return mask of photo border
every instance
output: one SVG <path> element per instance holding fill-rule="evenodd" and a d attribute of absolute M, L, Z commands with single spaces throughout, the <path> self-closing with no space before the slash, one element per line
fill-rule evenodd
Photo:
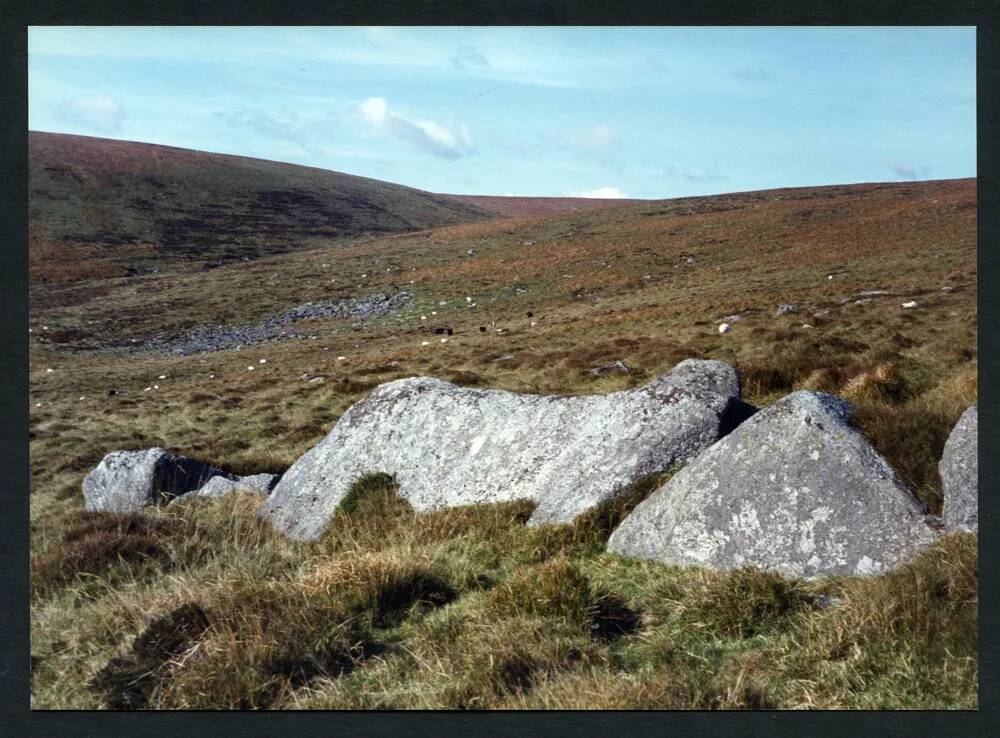
<path fill-rule="evenodd" d="M 4 163 L 0 186 L 3 288 L 0 293 L 4 352 L 0 352 L 0 468 L 5 469 L 5 513 L 0 520 L 0 581 L 4 586 L 0 615 L 0 696 L 4 712 L 0 729 L 11 735 L 177 735 L 271 735 L 289 733 L 422 736 L 427 734 L 546 735 L 606 735 L 611 729 L 628 736 L 781 735 L 957 735 L 986 735 L 991 722 L 996 722 L 1000 687 L 997 681 L 997 482 L 1000 463 L 994 453 L 980 453 L 980 709 L 976 711 L 905 711 L 727 712 L 634 711 L 504 712 L 463 713 L 442 711 L 328 712 L 307 713 L 31 711 L 29 699 L 28 562 L 28 496 L 29 486 L 27 324 L 27 25 L 814 25 L 977 25 L 979 380 L 980 449 L 999 449 L 997 385 L 1000 251 L 998 247 L 997 122 L 1000 34 L 987 2 L 799 2 L 768 0 L 740 5 L 720 0 L 679 2 L 572 0 L 507 0 L 348 3 L 307 0 L 296 2 L 216 0 L 209 6 L 142 1 L 113 5 L 95 0 L 8 0 L 0 12 L 7 63 L 0 67 L 0 162 Z"/>

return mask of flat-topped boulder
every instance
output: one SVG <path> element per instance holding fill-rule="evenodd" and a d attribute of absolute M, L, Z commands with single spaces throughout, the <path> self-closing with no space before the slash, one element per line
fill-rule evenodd
<path fill-rule="evenodd" d="M 578 396 L 544 396 L 460 387 L 439 379 L 420 377 L 400 380 L 381 385 L 347 411 L 323 441 L 298 460 L 285 474 L 259 513 L 292 538 L 308 540 L 319 536 L 353 482 L 366 473 L 383 472 L 395 476 L 401 494 L 418 512 L 479 503 L 528 500 L 538 503 L 531 522 L 567 522 L 644 476 L 666 470 L 709 446 L 751 410 L 740 401 L 739 379 L 733 367 L 718 361 L 688 360 L 644 387 L 602 395 Z"/>
<path fill-rule="evenodd" d="M 966 410 L 959 419 L 946 442 L 939 465 L 939 470 L 943 487 L 943 516 L 946 529 L 978 531 L 978 408 L 974 405 Z"/>
<path fill-rule="evenodd" d="M 882 456 L 849 424 L 852 405 L 828 394 L 799 391 L 762 410 L 686 465 L 628 516 L 610 537 L 607 550 L 628 556 L 657 560 L 669 564 L 724 570 L 753 566 L 793 576 L 872 574 L 890 570 L 936 538 L 925 521 L 925 510 Z"/>
<path fill-rule="evenodd" d="M 86 511 L 135 512 L 146 506 L 165 503 L 174 498 L 199 488 L 212 477 L 232 478 L 230 474 L 198 460 L 171 453 L 160 447 L 137 451 L 117 451 L 107 454 L 95 469 L 86 476 L 82 484 Z"/>

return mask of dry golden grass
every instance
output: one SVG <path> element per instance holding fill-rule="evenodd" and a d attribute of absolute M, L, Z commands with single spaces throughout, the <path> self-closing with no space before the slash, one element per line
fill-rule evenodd
<path fill-rule="evenodd" d="M 88 686 L 116 658 L 122 672 L 146 666 L 131 644 L 153 623 L 192 603 L 203 610 L 209 626 L 141 683 L 136 699 L 155 707 L 967 707 L 976 704 L 975 537 L 951 537 L 898 575 L 806 584 L 755 573 L 714 575 L 622 560 L 602 553 L 603 542 L 622 516 L 657 483 L 652 479 L 573 526 L 523 527 L 531 506 L 521 504 L 416 515 L 376 478 L 358 493 L 358 508 L 339 512 L 328 535 L 311 546 L 293 545 L 257 523 L 251 497 L 173 506 L 136 519 L 84 518 L 79 481 L 109 450 L 159 445 L 245 473 L 282 470 L 320 439 L 348 407 L 380 382 L 424 373 L 471 385 L 541 393 L 602 393 L 644 383 L 687 357 L 719 358 L 739 367 L 746 399 L 764 405 L 799 387 L 839 393 L 857 404 L 856 424 L 935 512 L 942 502 L 936 466 L 947 432 L 977 395 L 975 182 L 963 181 L 789 191 L 641 204 L 565 217 L 484 222 L 279 256 L 194 274 L 31 285 L 31 491 L 33 704 L 37 707 L 106 707 L 109 693 Z M 305 302 L 396 290 L 414 291 L 414 301 L 399 314 L 360 323 L 329 319 L 299 326 L 307 338 L 187 357 L 70 352 L 97 334 L 128 340 L 205 324 L 252 322 Z M 634 612 L 638 627 L 605 640 L 585 632 L 605 604 L 621 618 Z M 590 368 L 619 359 L 631 374 L 590 378 Z M 716 332 L 718 318 L 748 310 L 727 335 Z M 836 595 L 842 604 L 823 609 L 811 604 L 821 594 Z M 446 345 L 428 332 L 435 325 L 454 328 Z M 804 305 L 802 312 L 774 316 L 782 303 Z M 867 290 L 888 291 L 858 304 Z"/>
<path fill-rule="evenodd" d="M 168 554 L 138 567 L 125 558 L 113 565 L 114 577 L 93 578 L 85 572 L 33 599 L 34 706 L 136 708 L 634 708 L 971 707 L 976 703 L 977 564 L 975 536 L 953 535 L 893 574 L 875 578 L 841 578 L 805 583 L 750 569 L 721 573 L 679 569 L 602 553 L 603 538 L 567 535 L 565 526 L 524 527 L 525 505 L 478 506 L 417 515 L 389 494 L 391 485 L 369 481 L 365 509 L 337 517 L 325 537 L 311 546 L 296 544 L 269 533 L 254 516 L 259 501 L 248 495 L 188 502 L 150 512 L 156 544 Z"/>

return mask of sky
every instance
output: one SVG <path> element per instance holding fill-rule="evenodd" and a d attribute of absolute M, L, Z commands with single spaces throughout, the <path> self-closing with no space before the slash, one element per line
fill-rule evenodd
<path fill-rule="evenodd" d="M 33 27 L 29 29 L 29 125 L 30 129 L 146 142 L 309 165 L 445 193 L 497 195 L 664 198 L 808 185 L 969 177 L 976 176 L 975 28 L 968 27 L 174 27 Z"/>

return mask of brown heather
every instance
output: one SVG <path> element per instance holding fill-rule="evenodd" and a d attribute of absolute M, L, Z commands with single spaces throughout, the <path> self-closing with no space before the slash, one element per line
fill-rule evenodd
<path fill-rule="evenodd" d="M 977 701 L 977 538 L 951 534 L 913 562 L 886 576 L 803 582 L 753 570 L 718 573 L 675 568 L 604 554 L 604 541 L 625 514 L 665 478 L 646 480 L 570 526 L 524 527 L 531 505 L 519 503 L 415 514 L 383 474 L 362 479 L 324 537 L 308 546 L 282 539 L 254 517 L 259 501 L 244 495 L 187 502 L 130 516 L 83 513 L 80 479 L 107 451 L 159 445 L 246 473 L 283 470 L 322 437 L 350 405 L 381 382 L 421 373 L 479 386 L 539 393 L 602 393 L 644 383 L 685 358 L 718 358 L 738 366 L 747 400 L 764 405 L 797 388 L 845 395 L 858 406 L 855 422 L 935 513 L 942 504 L 936 466 L 948 431 L 977 394 L 975 180 L 785 190 L 634 204 L 571 214 L 488 220 L 358 242 L 316 242 L 296 251 L 203 271 L 174 270 L 132 278 L 91 279 L 67 257 L 64 278 L 31 284 L 31 491 L 33 707 L 40 708 L 975 708 Z M 295 325 L 307 338 L 187 357 L 77 352 L 96 340 L 183 332 L 197 325 L 251 323 L 305 302 L 408 289 L 416 297 L 401 313 L 360 323 L 332 319 Z M 632 373 L 589 377 L 591 367 L 623 360 Z M 727 335 L 715 330 L 719 317 L 745 311 Z M 441 345 L 427 329 L 453 327 L 453 340 Z M 807 306 L 802 312 L 774 316 L 783 302 Z M 858 292 L 889 291 L 856 305 Z"/>

